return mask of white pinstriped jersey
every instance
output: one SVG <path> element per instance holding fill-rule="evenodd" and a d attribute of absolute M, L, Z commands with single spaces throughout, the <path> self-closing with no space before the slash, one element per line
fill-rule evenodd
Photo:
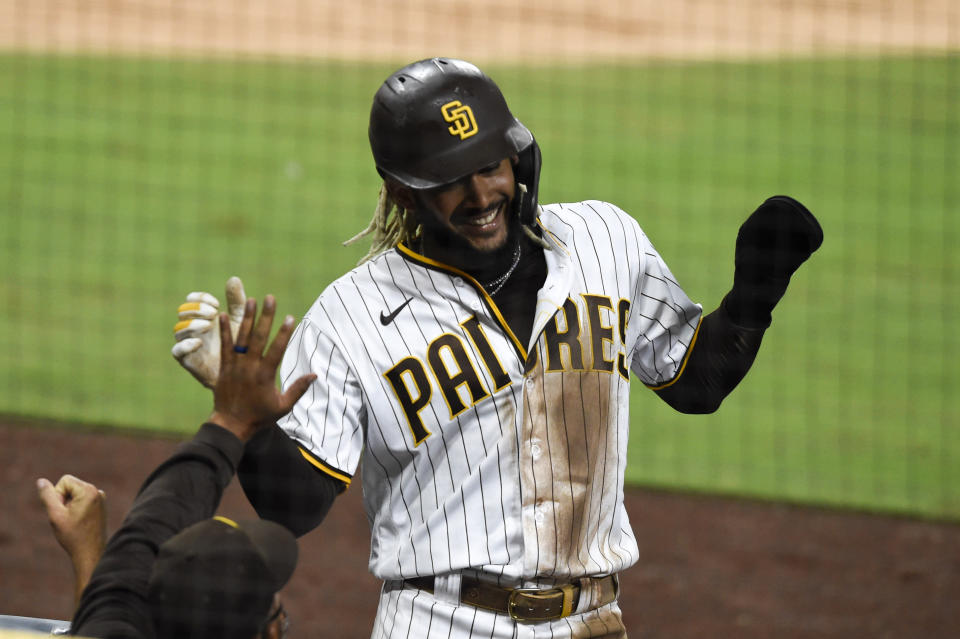
<path fill-rule="evenodd" d="M 530 344 L 521 344 L 504 322 L 496 305 L 469 275 L 426 258 L 401 245 L 356 268 L 332 283 L 318 298 L 295 331 L 281 368 L 283 384 L 311 371 L 320 376 L 281 424 L 316 467 L 349 483 L 360 462 L 365 506 L 371 527 L 370 571 L 384 581 L 470 570 L 530 586 L 618 572 L 637 561 L 637 545 L 622 502 L 629 422 L 629 370 L 651 388 L 677 377 L 699 325 L 702 309 L 689 300 L 636 222 L 617 207 L 598 201 L 542 206 L 538 220 L 553 250 L 546 251 L 547 277 L 538 297 Z"/>

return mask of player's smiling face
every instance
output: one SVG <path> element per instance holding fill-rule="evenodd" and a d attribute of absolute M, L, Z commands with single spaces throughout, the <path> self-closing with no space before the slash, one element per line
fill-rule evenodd
<path fill-rule="evenodd" d="M 512 203 L 516 187 L 512 159 L 506 158 L 448 185 L 414 193 L 417 212 L 426 232 L 425 240 L 438 239 L 437 235 L 452 235 L 479 253 L 491 253 L 503 247 L 508 241 Z M 447 244 L 441 239 L 440 244 Z"/>

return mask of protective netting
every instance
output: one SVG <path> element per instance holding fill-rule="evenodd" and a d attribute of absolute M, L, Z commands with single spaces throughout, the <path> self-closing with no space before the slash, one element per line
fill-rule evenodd
<path fill-rule="evenodd" d="M 209 397 L 169 356 L 177 306 L 189 290 L 209 290 L 222 298 L 225 279 L 239 274 L 253 296 L 276 293 L 281 311 L 301 315 L 324 286 L 355 263 L 366 247 L 340 247 L 370 219 L 380 185 L 365 138 L 371 96 L 389 71 L 415 59 L 445 54 L 475 61 L 500 83 L 515 114 L 535 133 L 544 153 L 541 201 L 608 199 L 636 217 L 690 295 L 710 311 L 730 287 L 734 238 L 740 222 L 768 195 L 787 193 L 807 204 L 826 229 L 825 246 L 796 274 L 752 372 L 716 415 L 694 418 L 677 415 L 637 384 L 633 403 L 630 481 L 956 517 L 960 514 L 960 415 L 957 333 L 951 329 L 958 299 L 957 214 L 960 134 L 960 5 L 949 0 L 586 2 L 432 0 L 327 2 L 15 1 L 0 3 L 0 213 L 3 221 L 0 334 L 0 413 L 125 426 L 189 431 L 208 407 Z"/>

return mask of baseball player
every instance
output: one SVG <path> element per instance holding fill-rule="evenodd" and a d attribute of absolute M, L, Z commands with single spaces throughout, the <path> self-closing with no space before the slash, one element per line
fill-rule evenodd
<path fill-rule="evenodd" d="M 616 575 L 638 561 L 637 543 L 623 504 L 631 374 L 679 412 L 713 412 L 748 371 L 791 275 L 823 241 L 819 224 L 801 203 L 783 195 L 769 198 L 745 221 L 736 240 L 734 285 L 717 310 L 705 315 L 687 296 L 636 221 L 611 203 L 596 201 L 543 205 L 537 203 L 541 155 L 533 134 L 511 114 L 497 84 L 470 63 L 439 58 L 414 63 L 392 74 L 375 94 L 368 131 L 376 167 L 384 181 L 375 217 L 362 235 L 372 235 L 372 248 L 361 264 L 329 285 L 307 312 L 291 340 L 281 370 L 283 383 L 313 372 L 319 378 L 287 416 L 248 445 L 240 469 L 241 483 L 258 512 L 303 534 L 319 524 L 337 494 L 352 483 L 359 468 L 371 534 L 370 571 L 384 581 L 372 637 L 624 637 Z M 216 351 L 204 343 L 205 318 L 219 306 L 214 296 L 195 292 L 181 309 L 174 355 L 192 372 L 217 370 Z M 231 306 L 242 301 L 234 287 Z"/>

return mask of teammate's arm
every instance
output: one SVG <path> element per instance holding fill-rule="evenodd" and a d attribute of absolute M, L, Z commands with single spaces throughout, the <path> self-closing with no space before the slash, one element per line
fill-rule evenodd
<path fill-rule="evenodd" d="M 344 483 L 319 471 L 303 458 L 296 443 L 274 424 L 258 432 L 247 444 L 237 470 L 240 482 L 248 499 L 261 518 L 281 523 L 297 535 L 302 536 L 317 526 L 323 520 L 337 495 L 345 489 Z M 220 366 L 220 333 L 216 329 L 215 320 L 219 311 L 219 300 L 208 292 L 192 292 L 178 309 L 178 322 L 174 329 L 176 343 L 171 352 L 181 365 L 205 386 L 214 388 Z M 243 316 L 246 298 L 242 281 L 237 277 L 231 277 L 225 286 L 231 333 L 235 337 Z"/>
<path fill-rule="evenodd" d="M 79 604 L 81 594 L 103 552 L 106 542 L 106 508 L 105 493 L 94 485 L 67 473 L 55 484 L 44 478 L 37 479 L 38 494 L 44 506 L 56 539 L 69 556 L 74 569 L 75 605 Z"/>
<path fill-rule="evenodd" d="M 236 340 L 241 350 L 235 350 L 228 317 L 225 313 L 218 318 L 220 336 L 219 371 L 214 387 L 214 410 L 192 439 L 185 442 L 147 477 L 121 527 L 111 538 L 83 593 L 71 625 L 72 634 L 93 637 L 152 637 L 148 590 L 150 572 L 160 545 L 186 527 L 215 513 L 225 489 L 232 479 L 246 441 L 257 432 L 288 412 L 313 380 L 312 374 L 293 380 L 282 394 L 275 386 L 276 371 L 293 328 L 293 317 L 286 318 L 271 343 L 269 337 L 275 310 L 275 301 L 267 295 L 260 318 L 255 324 L 256 305 L 254 300 L 247 300 Z"/>
<path fill-rule="evenodd" d="M 707 413 L 715 411 L 723 400 L 743 378 L 752 364 L 759 349 L 763 334 L 771 322 L 771 312 L 785 292 L 792 274 L 823 242 L 823 232 L 815 217 L 799 202 L 786 196 L 774 196 L 765 201 L 740 227 L 736 243 L 734 285 L 717 309 L 703 318 L 696 341 L 692 346 L 681 374 L 672 383 L 656 391 L 661 398 L 678 411 L 688 413 Z"/>

